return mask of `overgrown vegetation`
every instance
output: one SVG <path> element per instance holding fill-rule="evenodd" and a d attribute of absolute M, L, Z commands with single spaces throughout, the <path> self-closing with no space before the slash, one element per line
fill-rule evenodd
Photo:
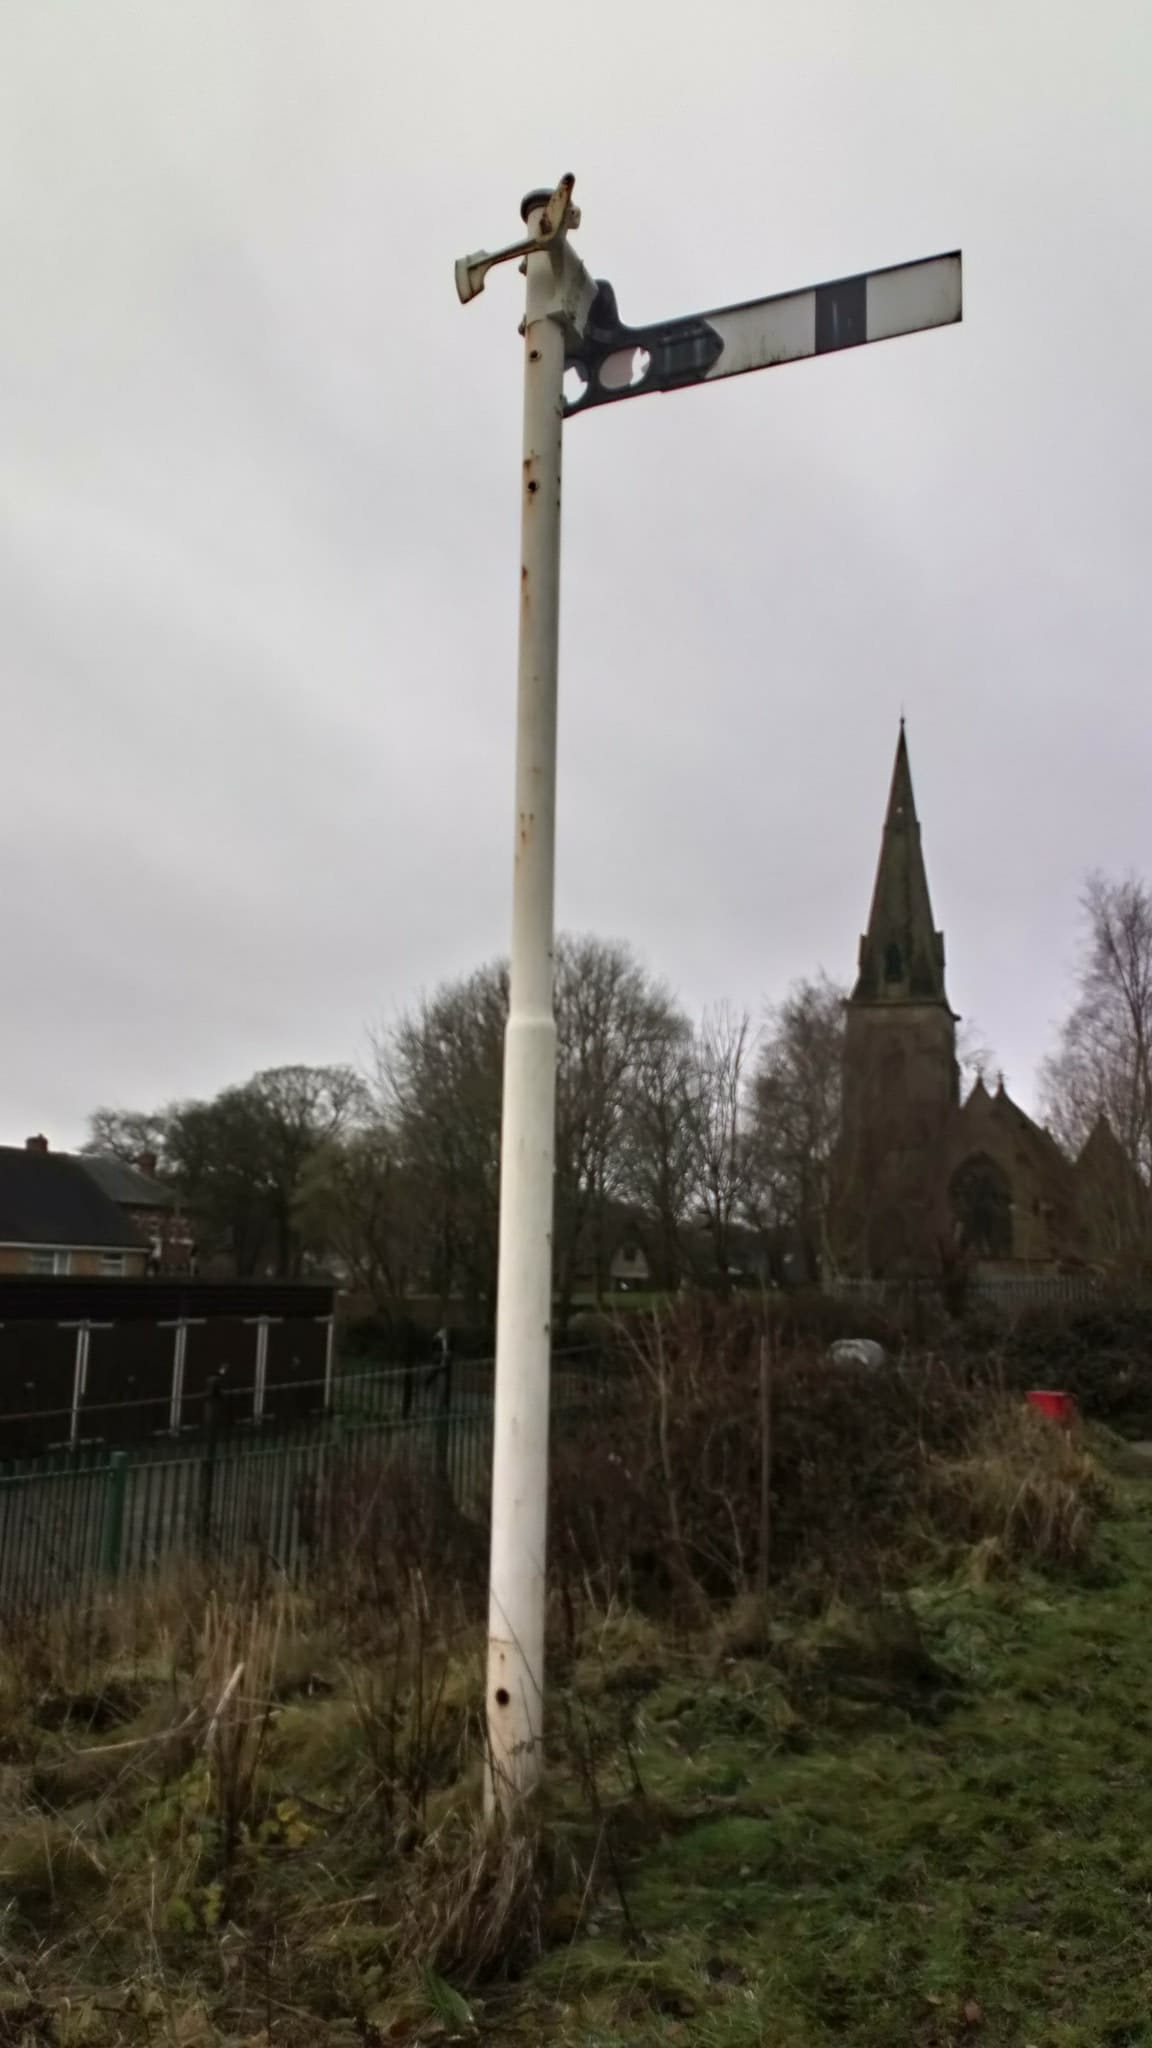
<path fill-rule="evenodd" d="M 568 1423 L 554 1455 L 553 1547 L 558 1571 L 651 1612 L 697 1614 L 700 1599 L 734 1599 L 761 1582 L 761 1549 L 769 1550 L 767 1579 L 792 1603 L 815 1604 L 837 1593 L 866 1594 L 933 1566 L 948 1568 L 973 1540 L 1052 1561 L 1082 1556 L 1090 1526 L 1095 1483 L 1089 1461 L 1038 1422 L 1006 1388 L 1001 1364 L 906 1353 L 879 1369 L 832 1365 L 824 1352 L 782 1344 L 754 1305 L 724 1307 L 702 1298 L 625 1335 L 626 1356 L 609 1411 Z M 1027 1508 L 1009 1478 L 1041 1470 L 1044 1507 Z M 765 1462 L 770 1480 L 767 1523 L 762 1495 Z M 767 1431 L 757 1423 L 767 1397 Z"/>
<path fill-rule="evenodd" d="M 1003 1340 L 1004 1364 L 1013 1385 L 1052 1385 L 1072 1392 L 1084 1411 L 1130 1437 L 1152 1437 L 1152 1302 L 1146 1294 L 1116 1294 L 1060 1311 L 1035 1309 L 1018 1320 Z"/>
<path fill-rule="evenodd" d="M 350 1468 L 316 1507 L 317 1544 L 307 1585 L 289 1586 L 256 1555 L 225 1585 L 194 1572 L 116 1589 L 84 1610 L 7 1616 L 0 1665 L 0 2042 L 67 2043 L 450 2040 L 752 2044 L 1114 2043 L 1139 2042 L 1150 1976 L 1143 1644 L 1149 1618 L 1152 1517 L 1137 1453 L 1120 1476 L 989 1379 L 912 1359 L 878 1371 L 839 1369 L 768 1341 L 751 1314 L 699 1308 L 632 1333 L 610 1396 L 557 1442 L 553 1549 L 551 1767 L 547 1797 L 511 1838 L 481 1825 L 483 1532 L 405 1467 Z"/>
<path fill-rule="evenodd" d="M 785 1350 L 823 1349 L 845 1336 L 875 1338 L 896 1358 L 931 1354 L 955 1374 L 1022 1392 L 1033 1387 L 1056 1387 L 1072 1393 L 1085 1414 L 1132 1438 L 1152 1438 L 1152 1295 L 1146 1286 L 1112 1286 L 1084 1300 L 1025 1307 L 1012 1317 L 988 1308 L 972 1307 L 961 1317 L 950 1316 L 934 1291 L 916 1291 L 881 1302 L 857 1301 L 812 1291 L 772 1298 L 779 1336 Z"/>

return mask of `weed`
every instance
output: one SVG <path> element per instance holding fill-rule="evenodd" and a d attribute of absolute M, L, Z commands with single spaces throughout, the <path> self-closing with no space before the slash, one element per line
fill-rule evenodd
<path fill-rule="evenodd" d="M 485 2033 L 491 2039 L 815 2048 L 945 2044 L 1118 2044 L 1148 1989 L 1149 1820 L 1142 1644 L 1152 1617 L 1152 1527 L 1143 1480 L 1115 1468 L 1111 1439 L 1070 1440 L 1007 1400 L 999 1383 L 910 1360 L 866 1377 L 797 1351 L 774 1361 L 770 1574 L 763 1582 L 757 1318 L 695 1307 L 671 1314 L 652 1350 L 638 1324 L 613 1389 L 557 1456 L 548 1788 L 519 1828 L 493 1832 L 480 1816 L 482 1667 L 477 1537 L 442 1493 L 421 1493 L 416 1474 L 353 1460 L 317 1508 L 309 1581 L 291 1586 L 262 1560 L 214 1577 L 201 1566 L 128 1584 L 61 1613 L 15 1616 L 0 1651 L 0 1977 L 16 1998 L 0 2008 L 0 2037 L 65 2048 L 251 2041 L 301 2048 L 319 2032 L 348 2048 Z"/>

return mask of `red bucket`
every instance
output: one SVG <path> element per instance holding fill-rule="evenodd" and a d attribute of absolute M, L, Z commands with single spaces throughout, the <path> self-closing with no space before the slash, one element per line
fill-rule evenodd
<path fill-rule="evenodd" d="M 1076 1405 L 1074 1397 L 1066 1392 L 1050 1390 L 1032 1390 L 1027 1393 L 1027 1401 L 1036 1409 L 1064 1427 L 1069 1427 L 1076 1418 Z"/>

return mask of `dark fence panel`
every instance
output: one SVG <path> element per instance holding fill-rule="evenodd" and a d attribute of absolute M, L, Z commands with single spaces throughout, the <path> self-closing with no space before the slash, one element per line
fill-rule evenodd
<path fill-rule="evenodd" d="M 0 1459 L 42 1453 L 52 1448 L 97 1440 L 108 1446 L 142 1446 L 174 1430 L 201 1431 L 209 1386 L 216 1380 L 221 1390 L 217 1426 L 253 1427 L 262 1401 L 269 1420 L 287 1425 L 323 1411 L 328 1340 L 336 1295 L 329 1284 L 264 1282 L 142 1281 L 0 1276 Z"/>
<path fill-rule="evenodd" d="M 253 1324 L 239 1317 L 220 1317 L 208 1321 L 201 1327 L 189 1330 L 189 1347 L 203 1364 L 206 1380 L 217 1377 L 226 1396 L 229 1417 L 237 1422 L 251 1417 L 256 1380 L 256 1354 L 257 1332 Z"/>
<path fill-rule="evenodd" d="M 264 1412 L 268 1422 L 286 1424 L 322 1412 L 325 1405 L 325 1374 L 328 1334 L 324 1323 L 294 1319 L 270 1324 L 268 1331 L 267 1384 Z"/>
<path fill-rule="evenodd" d="M 44 1450 L 53 1442 L 68 1441 L 77 1343 L 75 1330 L 34 1321 L 5 1324 L 0 1333 L 0 1441 L 3 1456 L 21 1456 Z"/>
<path fill-rule="evenodd" d="M 80 1439 L 99 1440 L 122 1447 L 169 1428 L 175 1333 L 173 1329 L 154 1324 L 133 1322 L 105 1328 L 95 1326 L 90 1330 L 87 1378 L 80 1416 Z"/>
<path fill-rule="evenodd" d="M 191 1321 L 187 1326 L 180 1427 L 199 1429 L 203 1424 L 205 1403 L 210 1381 L 229 1361 L 221 1355 L 221 1341 L 214 1333 L 222 1325 Z M 236 1323 L 223 1326 L 232 1335 L 223 1348 L 233 1352 L 244 1333 L 242 1325 Z"/>
<path fill-rule="evenodd" d="M 232 1316 L 175 1325 L 163 1322 L 88 1323 L 83 1327 L 34 1321 L 0 1328 L 0 1458 L 37 1454 L 74 1441 L 129 1448 L 164 1435 L 204 1430 L 209 1389 L 216 1391 L 216 1428 L 286 1427 L 325 1412 L 328 1323 L 312 1316 L 262 1322 Z M 76 1405 L 78 1355 L 84 1363 Z"/>
<path fill-rule="evenodd" d="M 170 1278 L 131 1280 L 73 1277 L 0 1276 L 0 1322 L 25 1321 L 165 1321 L 179 1318 L 275 1316 L 305 1319 L 332 1313 L 335 1290 L 330 1283 L 254 1281 L 174 1280 Z"/>

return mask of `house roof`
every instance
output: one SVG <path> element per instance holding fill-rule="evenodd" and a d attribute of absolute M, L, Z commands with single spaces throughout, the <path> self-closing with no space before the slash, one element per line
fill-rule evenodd
<path fill-rule="evenodd" d="M 172 1190 L 152 1176 L 116 1156 L 80 1154 L 75 1156 L 76 1163 L 94 1180 L 103 1193 L 119 1206 L 140 1209 L 154 1208 L 171 1209 L 176 1201 Z"/>
<path fill-rule="evenodd" d="M 140 1249 L 141 1240 L 125 1214 L 77 1161 L 67 1155 L 0 1146 L 0 1244 L 106 1249 Z"/>

